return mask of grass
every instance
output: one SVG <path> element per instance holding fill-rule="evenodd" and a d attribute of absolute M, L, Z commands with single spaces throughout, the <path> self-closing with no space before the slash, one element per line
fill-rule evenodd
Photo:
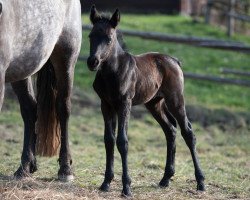
<path fill-rule="evenodd" d="M 250 153 L 250 129 L 249 125 L 250 95 L 250 89 L 227 85 L 220 85 L 207 82 L 187 80 L 185 84 L 185 94 L 190 116 L 194 121 L 193 125 L 197 138 L 197 147 L 202 167 L 205 173 L 207 190 L 205 193 L 200 193 L 195 190 L 196 186 L 194 176 L 193 167 L 190 154 L 179 132 L 177 136 L 176 173 L 169 188 L 161 189 L 156 186 L 162 177 L 165 163 L 166 151 L 165 137 L 157 123 L 141 107 L 133 109 L 133 114 L 130 121 L 129 130 L 129 167 L 132 180 L 132 191 L 135 199 L 250 199 L 250 163 L 247 158 Z M 95 74 L 88 71 L 86 64 L 78 61 L 76 68 L 72 113 L 70 121 L 70 144 L 72 153 L 75 182 L 66 184 L 60 183 L 56 180 L 58 167 L 57 158 L 38 158 L 38 170 L 33 177 L 20 182 L 10 178 L 19 165 L 22 146 L 23 126 L 16 100 L 6 99 L 3 111 L 0 116 L 0 150 L 2 157 L 0 164 L 0 199 L 119 199 L 121 190 L 121 160 L 117 150 L 115 152 L 115 177 L 110 193 L 104 193 L 97 191 L 103 179 L 105 163 L 105 151 L 103 141 L 103 123 L 98 99 L 91 87 Z M 137 54 L 148 51 L 157 51 L 169 54 L 179 58 L 183 62 L 183 71 L 216 75 L 220 75 L 219 68 L 224 67 L 249 70 L 250 59 L 249 55 L 232 52 L 199 48 L 176 44 L 147 41 L 131 37 L 124 37 L 130 52 Z M 193 23 L 190 18 L 179 16 L 147 15 L 148 16 L 123 14 L 120 28 L 161 32 L 165 33 L 227 39 L 224 32 L 218 28 L 207 26 L 201 23 Z M 83 35 L 83 44 L 81 54 L 87 55 L 89 48 L 87 36 L 87 30 Z M 250 44 L 249 37 L 237 35 L 232 39 Z M 85 14 L 83 18 L 85 24 L 89 22 Z"/>
<path fill-rule="evenodd" d="M 178 131 L 177 138 L 176 173 L 169 188 L 163 189 L 158 188 L 157 184 L 163 174 L 166 152 L 166 148 L 165 137 L 157 123 L 153 120 L 151 116 L 143 112 L 139 118 L 131 117 L 129 129 L 129 167 L 132 180 L 132 189 L 135 199 L 197 199 L 231 199 L 233 198 L 244 199 L 250 198 L 250 193 L 249 180 L 250 182 L 249 169 L 250 164 L 246 157 L 250 154 L 249 137 L 249 128 L 223 131 L 216 125 L 211 125 L 205 128 L 198 123 L 193 124 L 194 130 L 196 134 L 198 142 L 197 146 L 203 170 L 205 171 L 207 191 L 204 193 L 200 193 L 195 190 L 196 186 L 190 153 Z M 70 122 L 70 144 L 74 163 L 73 166 L 76 179 L 73 183 L 67 184 L 61 184 L 56 181 L 58 167 L 57 158 L 38 158 L 39 171 L 34 174 L 33 178 L 28 179 L 23 182 L 13 181 L 9 179 L 19 165 L 22 142 L 22 134 L 21 119 L 11 119 L 13 115 L 18 115 L 17 109 L 11 109 L 10 112 L 3 112 L 0 119 L 0 152 L 4 155 L 0 164 L 1 177 L 0 182 L 0 188 L 3 192 L 2 197 L 7 199 L 11 196 L 16 195 L 16 199 L 20 198 L 26 195 L 43 199 L 58 199 L 62 198 L 67 199 L 116 199 L 120 198 L 121 182 L 121 160 L 117 150 L 115 152 L 115 178 L 113 183 L 111 192 L 107 193 L 102 193 L 97 190 L 103 179 L 105 163 L 105 154 L 103 142 L 103 124 L 100 109 L 95 106 L 84 106 L 74 102 L 73 112 Z"/>

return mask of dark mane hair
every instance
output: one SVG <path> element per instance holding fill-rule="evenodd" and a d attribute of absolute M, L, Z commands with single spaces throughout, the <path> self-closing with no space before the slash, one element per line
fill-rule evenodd
<path fill-rule="evenodd" d="M 116 33 L 117 33 L 117 38 L 118 42 L 123 50 L 127 52 L 128 50 L 126 43 L 124 41 L 122 31 L 121 31 L 118 29 Z"/>
<path fill-rule="evenodd" d="M 123 50 L 127 52 L 128 50 L 126 43 L 124 42 L 123 35 L 121 30 L 117 29 L 116 34 L 117 32 L 117 38 L 118 42 Z M 102 13 L 100 14 L 100 18 L 101 18 L 99 22 L 104 23 L 109 23 L 110 17 L 111 19 L 111 14 L 109 13 Z"/>

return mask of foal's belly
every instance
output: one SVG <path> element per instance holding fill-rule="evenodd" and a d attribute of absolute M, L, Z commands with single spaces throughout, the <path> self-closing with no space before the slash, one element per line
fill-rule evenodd
<path fill-rule="evenodd" d="M 132 100 L 132 104 L 135 105 L 144 104 L 148 102 L 153 98 L 159 94 L 160 94 L 159 91 L 159 86 L 156 84 L 146 87 L 139 87 L 135 88 L 138 90 L 136 90 L 134 98 Z"/>

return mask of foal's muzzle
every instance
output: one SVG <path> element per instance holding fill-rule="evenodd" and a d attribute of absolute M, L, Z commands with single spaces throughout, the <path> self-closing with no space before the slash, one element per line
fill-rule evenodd
<path fill-rule="evenodd" d="M 90 56 L 89 58 L 88 56 L 87 63 L 88 67 L 90 71 L 94 71 L 98 70 L 99 65 L 100 63 L 99 59 L 94 56 Z"/>

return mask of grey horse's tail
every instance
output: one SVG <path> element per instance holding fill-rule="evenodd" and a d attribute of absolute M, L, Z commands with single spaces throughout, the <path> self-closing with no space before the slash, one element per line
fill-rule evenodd
<path fill-rule="evenodd" d="M 51 157 L 57 154 L 61 143 L 60 138 L 60 126 L 56 110 L 56 99 L 57 93 L 55 72 L 52 64 L 50 60 L 48 60 L 41 70 L 38 72 L 37 79 L 37 113 L 36 132 L 37 136 L 36 143 L 36 154 L 42 156 L 46 156 Z"/>

